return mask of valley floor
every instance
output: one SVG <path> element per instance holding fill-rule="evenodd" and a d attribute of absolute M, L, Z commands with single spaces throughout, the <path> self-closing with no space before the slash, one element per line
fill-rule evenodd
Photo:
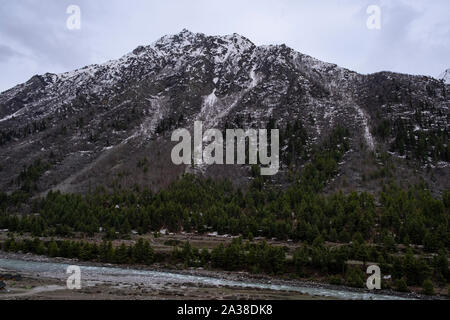
<path fill-rule="evenodd" d="M 4 253 L 0 252 L 0 276 L 7 274 L 19 274 L 23 278 L 16 280 L 6 280 L 6 290 L 0 291 L 1 300 L 149 300 L 276 300 L 361 299 L 379 299 L 383 300 L 412 299 L 425 298 L 414 294 L 402 294 L 386 291 L 375 294 L 366 290 L 350 288 L 297 280 L 288 280 L 264 276 L 257 276 L 242 272 L 221 272 L 198 269 L 175 270 L 157 269 L 136 269 L 136 266 L 119 267 L 95 263 L 80 263 L 74 260 L 58 258 L 50 258 L 28 254 Z M 70 265 L 79 265 L 82 269 L 82 290 L 68 290 L 66 284 L 67 279 L 66 268 Z"/>

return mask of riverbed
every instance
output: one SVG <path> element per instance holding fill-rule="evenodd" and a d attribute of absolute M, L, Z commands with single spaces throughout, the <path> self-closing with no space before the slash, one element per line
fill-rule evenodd
<path fill-rule="evenodd" d="M 0 299 L 5 298 L 33 297 L 55 299 L 61 298 L 66 299 L 108 298 L 119 299 L 186 299 L 332 299 L 355 300 L 397 300 L 412 299 L 412 297 L 386 294 L 379 294 L 367 291 L 291 281 L 254 279 L 241 273 L 214 273 L 199 270 L 182 272 L 153 270 L 120 267 L 108 265 L 94 265 L 82 264 L 77 262 L 45 258 L 29 255 L 18 255 L 0 254 L 0 271 L 24 275 L 24 288 L 20 288 L 15 284 L 17 291 L 10 287 L 7 292 L 0 293 Z M 81 272 L 82 290 L 67 290 L 66 281 L 69 276 L 66 269 L 71 265 L 79 265 Z M 26 289 L 31 292 L 29 295 Z"/>

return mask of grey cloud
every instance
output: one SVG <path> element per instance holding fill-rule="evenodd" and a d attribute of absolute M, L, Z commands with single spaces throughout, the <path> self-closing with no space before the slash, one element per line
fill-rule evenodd
<path fill-rule="evenodd" d="M 10 47 L 9 46 L 0 44 L 0 63 L 9 60 L 10 58 L 17 57 L 23 57 L 23 54 L 19 52 L 18 52 Z"/>

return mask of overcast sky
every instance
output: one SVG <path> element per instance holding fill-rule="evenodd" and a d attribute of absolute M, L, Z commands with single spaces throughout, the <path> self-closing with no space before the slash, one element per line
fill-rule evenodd
<path fill-rule="evenodd" d="M 178 33 L 184 28 L 210 35 L 221 35 L 238 33 L 248 38 L 258 45 L 267 44 L 285 44 L 305 54 L 363 73 L 370 73 L 385 70 L 407 73 L 428 75 L 436 77 L 450 66 L 450 0 L 233 0 L 38 0 L 0 0 L 0 92 L 27 80 L 34 75 L 49 72 L 58 73 L 117 58 L 131 51 L 139 45 L 148 45 L 164 35 Z M 68 30 L 66 22 L 70 15 L 66 13 L 68 5 L 78 5 L 81 10 L 81 30 Z M 378 5 L 381 10 L 381 30 L 367 28 L 367 8 L 371 5 Z"/>

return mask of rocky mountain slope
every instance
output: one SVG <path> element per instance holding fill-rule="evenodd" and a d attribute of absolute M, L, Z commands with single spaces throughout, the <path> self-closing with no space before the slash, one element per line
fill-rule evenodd
<path fill-rule="evenodd" d="M 444 71 L 439 77 L 439 79 L 443 80 L 446 84 L 450 84 L 450 69 L 448 69 Z"/>
<path fill-rule="evenodd" d="M 226 36 L 209 36 L 184 30 L 178 34 L 164 37 L 148 46 L 142 46 L 117 60 L 61 74 L 36 75 L 28 81 L 0 94 L 0 191 L 13 191 L 20 188 L 37 194 L 53 189 L 69 192 L 85 192 L 98 186 L 115 187 L 147 186 L 157 191 L 187 171 L 214 177 L 228 177 L 238 184 L 244 184 L 251 179 L 249 166 L 212 166 L 208 167 L 176 166 L 171 163 L 171 133 L 178 128 L 191 128 L 195 120 L 203 120 L 205 128 L 262 128 L 274 125 L 281 129 L 298 122 L 306 133 L 303 143 L 306 154 L 327 137 L 336 125 L 349 129 L 350 150 L 339 165 L 339 174 L 328 183 L 328 190 L 378 190 L 381 186 L 380 180 L 392 180 L 402 184 L 414 183 L 425 180 L 436 193 L 449 188 L 449 148 L 448 143 L 450 87 L 443 82 L 429 77 L 384 72 L 365 76 L 305 55 L 284 46 L 256 46 L 249 40 L 237 34 Z M 281 185 L 289 183 L 289 172 L 300 170 L 307 157 L 303 161 L 285 162 L 274 181 Z M 281 157 L 291 143 L 289 135 L 281 143 Z"/>

